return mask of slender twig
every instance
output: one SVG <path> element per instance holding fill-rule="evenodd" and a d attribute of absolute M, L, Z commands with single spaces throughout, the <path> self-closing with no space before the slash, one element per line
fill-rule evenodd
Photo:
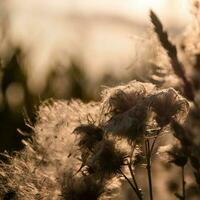
<path fill-rule="evenodd" d="M 127 181 L 136 194 L 138 198 L 138 199 L 142 200 L 141 196 L 138 194 L 137 190 L 133 184 L 128 177 L 124 174 L 122 170 L 119 170 L 119 171 L 122 175 Z"/>
<path fill-rule="evenodd" d="M 132 146 L 132 152 L 131 150 L 130 160 L 128 164 L 128 167 L 132 177 L 134 183 L 139 195 L 140 195 L 141 199 L 142 198 L 141 193 L 136 180 L 135 175 L 134 175 L 132 166 L 133 160 L 133 156 L 136 145 L 136 144 L 135 142 Z"/>
<path fill-rule="evenodd" d="M 186 196 L 185 195 L 185 177 L 184 170 L 184 166 L 181 167 L 182 175 L 182 199 L 185 200 Z"/>
<path fill-rule="evenodd" d="M 133 160 L 133 155 L 136 145 L 136 143 L 134 143 L 132 149 L 130 157 L 130 162 L 129 160 L 128 167 L 130 172 L 134 183 L 136 188 L 140 194 L 139 188 L 135 177 L 135 176 L 133 172 L 132 166 Z"/>
<path fill-rule="evenodd" d="M 147 165 L 146 167 L 148 176 L 149 192 L 150 200 L 153 200 L 153 192 L 152 185 L 151 170 L 151 159 L 150 148 L 150 144 L 148 139 L 145 140 L 145 145 L 146 157 Z"/>
<path fill-rule="evenodd" d="M 159 133 L 155 136 L 151 146 L 150 149 L 150 156 L 152 156 L 153 150 L 156 142 L 159 136 L 162 131 L 162 127 L 159 131 Z"/>
<path fill-rule="evenodd" d="M 135 192 L 137 194 L 136 188 L 135 187 L 128 177 L 124 174 L 122 170 L 119 169 L 119 171 L 122 175 L 127 181 L 131 187 Z"/>
<path fill-rule="evenodd" d="M 152 155 L 153 149 L 155 145 L 156 141 L 158 137 L 158 134 L 157 134 L 154 139 L 150 149 L 150 157 Z"/>
<path fill-rule="evenodd" d="M 133 179 L 134 184 L 137 191 L 138 198 L 141 200 L 142 200 L 142 198 L 141 193 L 139 188 L 134 174 L 133 171 L 131 164 L 132 163 L 128 163 L 128 167 L 131 174 L 132 179 Z"/>

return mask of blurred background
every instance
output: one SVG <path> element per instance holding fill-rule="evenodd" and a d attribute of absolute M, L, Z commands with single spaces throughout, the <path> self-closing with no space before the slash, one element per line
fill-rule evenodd
<path fill-rule="evenodd" d="M 99 91 L 102 85 L 110 86 L 125 82 L 129 80 L 136 79 L 143 81 L 146 80 L 146 76 L 150 71 L 150 59 L 156 52 L 149 17 L 149 10 L 152 9 L 156 12 L 171 35 L 177 35 L 183 33 L 185 29 L 191 20 L 189 4 L 187 0 L 105 0 L 98 1 L 92 0 L 42 0 L 5 0 L 0 2 L 0 59 L 1 63 L 0 70 L 0 152 L 17 150 L 22 148 L 21 139 L 28 136 L 28 134 L 31 130 L 27 124 L 32 125 L 35 121 L 35 112 L 39 103 L 47 98 L 62 99 L 79 98 L 86 102 L 90 100 L 99 100 Z M 25 134 L 18 134 L 22 132 Z"/>

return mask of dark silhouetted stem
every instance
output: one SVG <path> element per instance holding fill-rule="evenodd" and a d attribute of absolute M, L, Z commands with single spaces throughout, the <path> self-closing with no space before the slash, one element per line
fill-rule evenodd
<path fill-rule="evenodd" d="M 133 184 L 130 180 L 122 171 L 123 170 L 119 170 L 119 171 L 129 184 L 136 194 L 139 199 L 142 200 L 141 196 L 138 194 L 137 190 Z"/>
<path fill-rule="evenodd" d="M 132 151 L 130 157 L 130 159 L 128 163 L 128 167 L 132 178 L 133 180 L 133 182 L 137 191 L 138 197 L 140 197 L 140 199 L 142 199 L 142 195 L 139 188 L 134 174 L 132 166 L 133 162 L 133 156 L 136 145 L 136 144 L 135 142 L 132 146 Z"/>
<path fill-rule="evenodd" d="M 150 155 L 151 157 L 155 144 L 158 137 L 158 134 L 157 134 L 154 139 L 150 149 Z"/>
<path fill-rule="evenodd" d="M 185 200 L 186 196 L 185 198 L 185 177 L 184 170 L 184 166 L 181 167 L 182 171 L 181 169 L 182 173 L 182 194 L 183 200 Z"/>
<path fill-rule="evenodd" d="M 150 148 L 150 158 L 152 156 L 153 150 L 157 140 L 159 136 L 163 129 L 162 127 L 156 135 L 154 139 Z"/>
<path fill-rule="evenodd" d="M 149 192 L 150 200 L 153 200 L 153 194 L 152 185 L 151 170 L 151 150 L 150 146 L 149 139 L 147 139 L 146 138 L 145 143 L 146 157 L 147 165 L 146 167 L 148 176 Z"/>
<path fill-rule="evenodd" d="M 131 166 L 131 162 L 130 164 L 129 162 L 128 167 L 131 174 L 131 176 L 133 180 L 137 193 L 138 198 L 141 200 L 142 200 L 142 198 L 137 182 L 135 176 L 133 172 L 133 170 Z"/>

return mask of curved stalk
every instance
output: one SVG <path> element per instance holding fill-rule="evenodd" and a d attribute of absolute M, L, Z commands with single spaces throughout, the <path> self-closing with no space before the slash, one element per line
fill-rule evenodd
<path fill-rule="evenodd" d="M 142 198 L 137 182 L 135 176 L 133 172 L 133 170 L 131 166 L 131 162 L 130 164 L 129 162 L 128 167 L 131 174 L 131 176 L 133 180 L 137 193 L 139 199 L 142 200 Z"/>
<path fill-rule="evenodd" d="M 185 193 L 185 177 L 184 170 L 184 166 L 181 167 L 182 175 L 182 196 L 183 200 L 187 199 L 186 198 Z"/>
<path fill-rule="evenodd" d="M 145 145 L 146 157 L 147 165 L 146 167 L 148 176 L 149 192 L 150 200 L 153 200 L 153 193 L 152 184 L 151 169 L 151 150 L 149 140 L 147 140 L 149 139 L 145 140 Z"/>
<path fill-rule="evenodd" d="M 138 193 L 135 187 L 128 177 L 121 171 L 123 170 L 119 170 L 119 171 L 129 184 L 136 194 L 138 198 L 138 199 L 142 200 L 142 199 Z"/>

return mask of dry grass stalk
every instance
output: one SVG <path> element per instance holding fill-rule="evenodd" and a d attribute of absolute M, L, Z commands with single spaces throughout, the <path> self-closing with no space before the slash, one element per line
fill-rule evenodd
<path fill-rule="evenodd" d="M 157 35 L 160 42 L 162 46 L 166 51 L 170 59 L 170 62 L 175 73 L 183 82 L 184 91 L 185 95 L 189 100 L 194 101 L 195 97 L 193 89 L 191 82 L 187 78 L 183 64 L 179 61 L 177 53 L 177 49 L 175 45 L 170 41 L 168 37 L 168 33 L 165 31 L 161 22 L 155 13 L 151 10 L 150 12 L 150 16 L 152 24 L 153 24 L 154 30 Z"/>

